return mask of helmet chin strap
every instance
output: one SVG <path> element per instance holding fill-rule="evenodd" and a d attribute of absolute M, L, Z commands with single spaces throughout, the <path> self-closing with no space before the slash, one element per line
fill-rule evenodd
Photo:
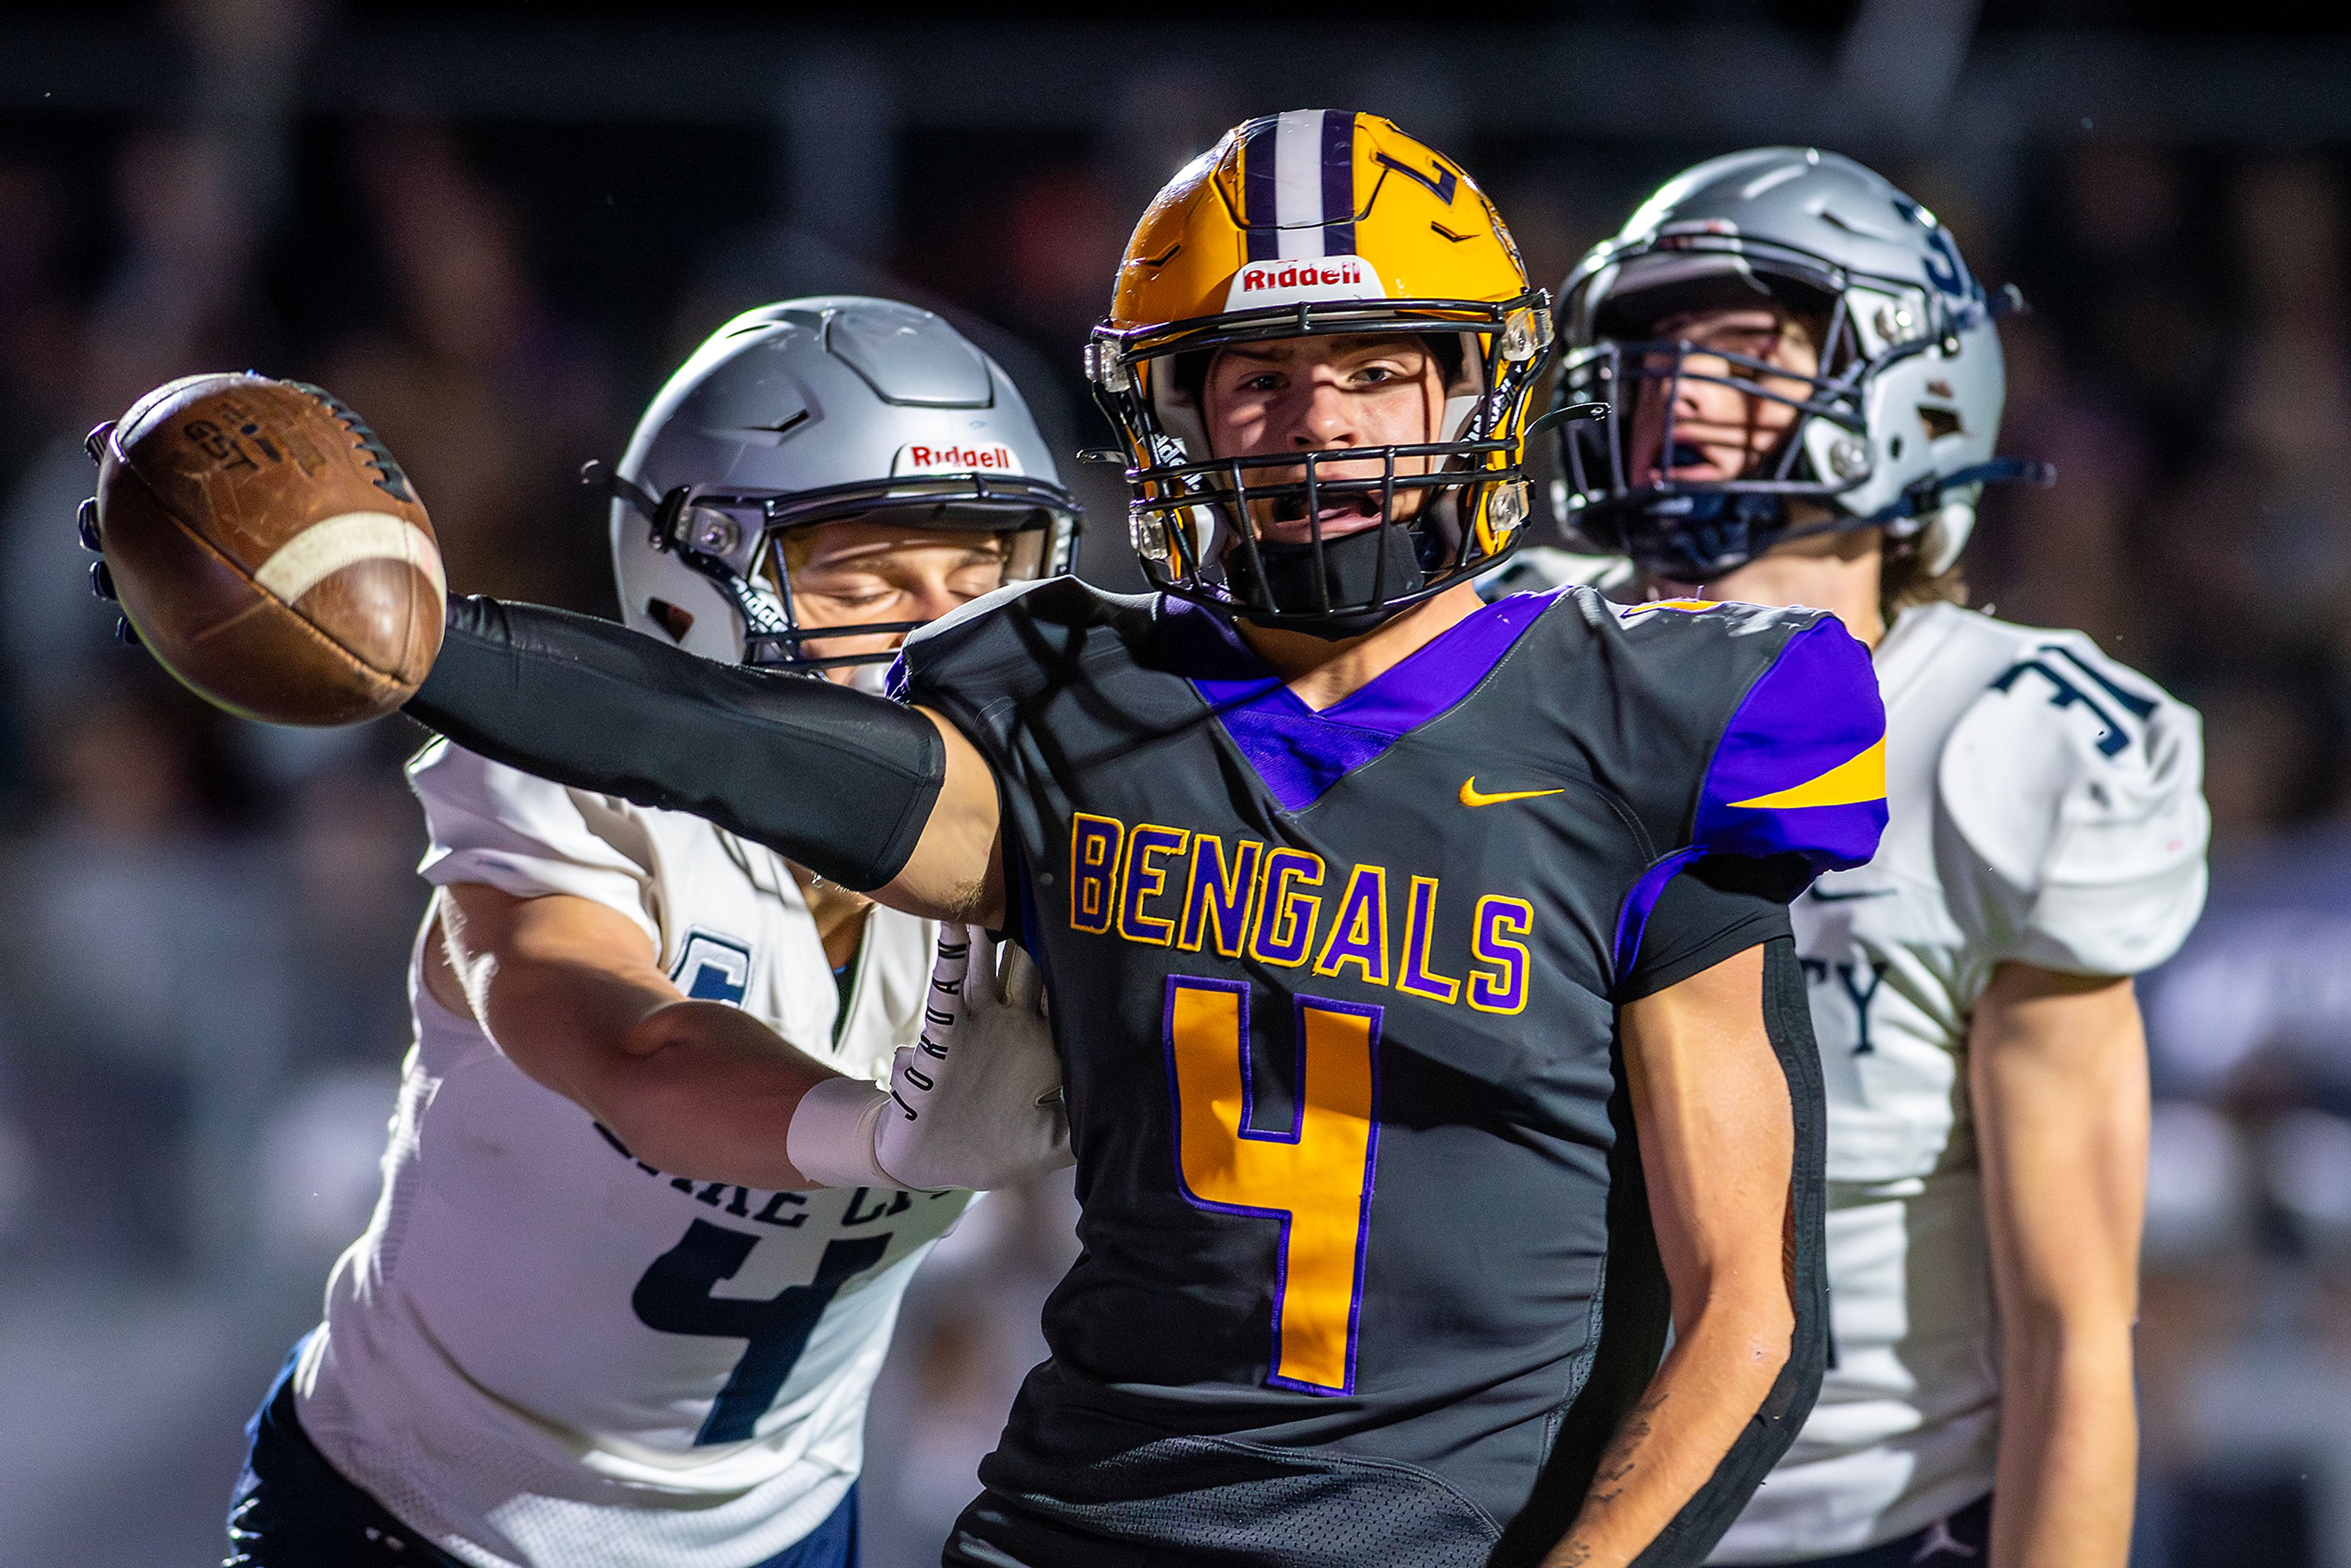
<path fill-rule="evenodd" d="M 1635 532 L 1627 539 L 1628 552 L 1646 570 L 1677 582 L 1702 583 L 1751 559 L 1772 544 L 1807 531 L 1789 528 L 1782 497 L 1768 493 L 1712 493 L 1674 497 L 1648 504 L 1642 510 L 1653 523 L 1664 525 Z"/>
<path fill-rule="evenodd" d="M 1251 603 L 1269 606 L 1279 613 L 1315 618 L 1293 623 L 1295 628 L 1326 640 L 1341 640 L 1370 632 L 1392 617 L 1399 608 L 1386 606 L 1322 615 L 1320 605 L 1364 604 L 1372 599 L 1376 583 L 1391 597 L 1414 592 L 1426 583 L 1412 533 L 1402 524 L 1386 520 L 1378 526 L 1322 543 L 1319 576 L 1314 544 L 1259 542 L 1254 562 L 1245 551 L 1229 552 L 1225 562 L 1228 583 L 1238 601 L 1236 613 L 1245 620 Z"/>
<path fill-rule="evenodd" d="M 1657 528 L 1628 543 L 1628 551 L 1646 570 L 1676 581 L 1699 583 L 1734 569 L 1782 543 L 1823 534 L 1885 527 L 1896 538 L 1926 534 L 1934 527 L 1949 492 L 1974 484 L 2017 482 L 2044 487 L 2054 482 L 2054 469 L 2047 463 L 2007 457 L 1997 457 L 1919 484 L 1872 515 L 1834 513 L 1815 521 L 1791 525 L 1784 497 L 1770 493 L 1719 493 L 1677 496 L 1648 503 L 1642 510 Z M 1958 554 L 1950 548 L 1936 570 L 1947 570 Z"/>

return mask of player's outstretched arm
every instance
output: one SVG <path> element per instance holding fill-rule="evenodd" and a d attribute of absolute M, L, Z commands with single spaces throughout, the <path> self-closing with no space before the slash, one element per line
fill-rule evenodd
<path fill-rule="evenodd" d="M 1000 925 L 1004 907 L 998 845 L 998 796 L 985 761 L 954 727 L 923 711 L 818 679 L 706 661 L 622 626 L 559 611 L 473 597 L 450 601 L 443 650 L 405 712 L 478 754 L 559 783 L 704 817 L 831 880 L 918 916 Z"/>
<path fill-rule="evenodd" d="M 587 1109 L 637 1157 L 674 1175 L 776 1191 L 818 1185 L 793 1166 L 786 1150 L 794 1114 L 810 1088 L 842 1075 L 794 1047 L 754 1017 L 730 1006 L 686 998 L 661 970 L 653 943 L 635 921 L 592 899 L 560 894 L 523 899 L 481 883 L 457 883 L 442 890 L 437 905 L 443 943 L 428 948 L 423 975 L 435 1001 L 477 1019 L 496 1045 L 526 1075 Z"/>
<path fill-rule="evenodd" d="M 1978 1002 L 1970 1035 L 1969 1068 L 2001 1332 L 2001 1420 L 1991 1559 L 2008 1568 L 2120 1568 L 2128 1557 L 2137 1456 L 2132 1347 L 2150 1110 L 2146 1044 L 2130 979 L 2073 976 L 2013 962 L 2001 966 Z"/>
<path fill-rule="evenodd" d="M 1790 1363 L 1797 1325 L 1795 1289 L 1788 1270 L 1796 1137 L 1790 1078 L 1765 1023 L 1765 948 L 1757 946 L 1622 1008 L 1620 1030 L 1654 1228 L 1671 1291 L 1675 1341 L 1658 1373 L 1608 1448 L 1573 1527 L 1544 1560 L 1545 1568 L 1613 1568 L 1634 1563 L 1699 1562 L 1753 1487 L 1720 1479 L 1735 1445 L 1750 1436 Z M 1737 1494 L 1702 1504 L 1703 1521 L 1679 1517 L 1711 1485 Z M 1770 1455 L 1737 1467 L 1760 1477 L 1785 1443 L 1764 1443 Z M 1811 1399 L 1807 1394 L 1782 1426 L 1790 1436 Z"/>
<path fill-rule="evenodd" d="M 927 716 L 825 681 L 712 663 L 627 628 L 539 607 L 444 596 L 437 547 L 403 474 L 357 414 L 318 388 L 249 376 L 187 378 L 159 389 L 91 437 L 99 493 L 80 515 L 80 543 L 103 554 L 92 583 L 102 598 L 120 599 L 126 627 L 184 683 L 233 711 L 293 724 L 340 724 L 380 716 L 406 693 L 405 711 L 478 754 L 565 785 L 705 817 L 838 883 L 921 915 L 999 921 L 1001 875 L 994 870 L 997 795 L 986 768 L 950 727 Z M 432 610 L 444 612 L 436 654 Z"/>

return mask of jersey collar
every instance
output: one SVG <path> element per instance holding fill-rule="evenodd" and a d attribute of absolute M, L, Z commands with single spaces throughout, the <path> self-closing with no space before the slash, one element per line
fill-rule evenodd
<path fill-rule="evenodd" d="M 1284 810 L 1298 811 L 1312 805 L 1347 773 L 1378 758 L 1403 737 L 1465 699 L 1559 595 L 1554 593 L 1512 595 L 1481 607 L 1352 694 L 1322 710 L 1311 709 L 1259 659 L 1221 615 L 1186 601 L 1162 597 L 1159 616 L 1174 661 Z"/>

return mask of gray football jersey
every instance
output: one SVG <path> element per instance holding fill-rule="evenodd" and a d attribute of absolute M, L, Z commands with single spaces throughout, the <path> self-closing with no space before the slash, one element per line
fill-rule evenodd
<path fill-rule="evenodd" d="M 1666 1308 L 1615 1049 L 1615 1008 L 1762 942 L 1802 1122 L 1799 1235 L 1818 1236 L 1818 1081 L 1782 905 L 1821 869 L 1866 861 L 1882 825 L 1882 715 L 1865 653 L 1828 616 L 1739 606 L 1617 607 L 1583 590 L 1489 604 L 1343 701 L 1311 711 L 1212 613 L 1175 601 L 1108 595 L 1066 579 L 989 597 L 909 641 L 900 689 L 962 727 L 998 774 L 1019 935 L 1047 971 L 1077 1157 L 1084 1253 L 1047 1308 L 1051 1358 L 1029 1377 L 950 1555 L 991 1563 L 1162 1562 L 1466 1563 L 1538 1555 L 1566 1524 L 1606 1438 L 1656 1367 Z M 1781 1388 L 1661 1562 L 1700 1558 L 1808 1404 L 1819 1348 L 1801 1339 Z"/>

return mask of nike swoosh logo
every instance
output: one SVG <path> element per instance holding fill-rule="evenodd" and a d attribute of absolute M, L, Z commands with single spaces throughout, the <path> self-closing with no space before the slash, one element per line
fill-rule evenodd
<path fill-rule="evenodd" d="M 1477 790 L 1473 776 L 1464 781 L 1458 795 L 1459 801 L 1464 807 L 1476 808 L 1499 803 L 1543 797 L 1564 792 L 1562 788 L 1542 789 L 1487 793 Z"/>
<path fill-rule="evenodd" d="M 1836 902 L 1854 901 L 1892 895 L 1898 890 L 1889 888 L 1862 889 L 1840 892 L 1825 890 L 1814 885 L 1809 890 L 1811 897 L 1823 902 Z"/>

